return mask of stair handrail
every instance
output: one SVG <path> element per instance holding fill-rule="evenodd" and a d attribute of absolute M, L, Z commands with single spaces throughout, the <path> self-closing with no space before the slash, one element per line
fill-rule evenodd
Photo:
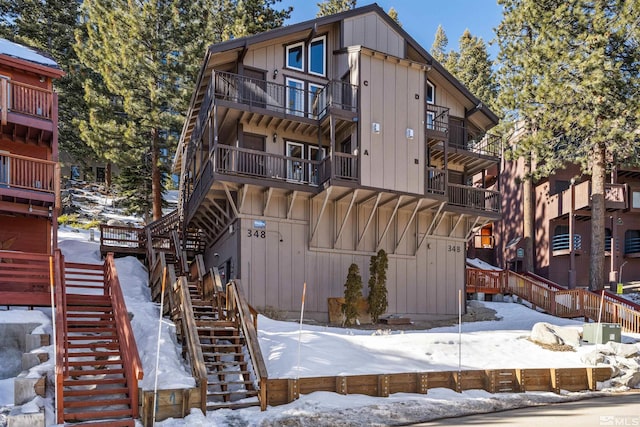
<path fill-rule="evenodd" d="M 252 314 L 243 292 L 240 280 L 234 279 L 228 283 L 226 288 L 227 296 L 226 300 L 227 306 L 227 315 L 234 313 L 238 316 L 244 335 L 248 352 L 250 356 L 255 377 L 258 380 L 259 392 L 258 396 L 262 410 L 266 410 L 267 402 L 267 391 L 268 373 L 260 347 L 255 324 L 251 320 Z"/>
<path fill-rule="evenodd" d="M 105 291 L 107 292 L 111 299 L 118 337 L 121 355 L 127 379 L 127 383 L 133 418 L 138 418 L 139 413 L 138 396 L 138 381 L 142 379 L 144 374 L 135 339 L 129 318 L 128 313 L 118 277 L 114 259 L 114 254 L 110 252 L 106 256 L 104 266 Z"/>
<path fill-rule="evenodd" d="M 187 260 L 187 256 L 186 252 L 182 249 L 181 245 L 181 241 L 178 234 L 177 230 L 173 230 L 170 235 L 172 244 L 174 248 L 175 256 L 181 271 L 184 274 L 188 274 L 189 268 Z"/>
<path fill-rule="evenodd" d="M 64 401 L 63 397 L 64 383 L 64 379 L 68 374 L 69 369 L 68 362 L 64 357 L 68 350 L 68 341 L 66 338 L 67 323 L 66 308 L 66 291 L 64 279 L 64 257 L 59 249 L 56 249 L 53 256 L 53 269 L 55 292 L 55 302 L 56 308 L 55 312 L 56 324 L 56 356 L 55 377 L 56 385 L 55 389 L 57 408 L 57 424 L 64 424 Z"/>
<path fill-rule="evenodd" d="M 176 285 L 171 287 L 177 294 L 178 300 L 181 307 L 181 319 L 183 334 L 183 339 L 186 344 L 191 364 L 192 374 L 201 388 L 202 397 L 201 400 L 201 410 L 206 413 L 207 398 L 206 400 L 208 379 L 207 378 L 207 372 L 197 330 L 193 308 L 189 291 L 187 278 L 184 276 L 179 276 L 176 280 L 174 267 L 170 264 L 167 269 L 167 282 Z"/>

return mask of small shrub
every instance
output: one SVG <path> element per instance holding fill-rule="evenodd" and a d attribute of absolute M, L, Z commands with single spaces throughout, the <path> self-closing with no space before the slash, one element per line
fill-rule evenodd
<path fill-rule="evenodd" d="M 342 311 L 345 318 L 344 324 L 348 326 L 353 324 L 353 321 L 357 318 L 358 312 L 357 305 L 358 301 L 362 296 L 362 279 L 360 274 L 358 264 L 352 263 L 349 268 L 346 282 L 344 286 L 345 287 L 344 296 L 345 302 L 342 306 Z"/>
<path fill-rule="evenodd" d="M 370 277 L 368 282 L 369 292 L 368 296 L 369 312 L 373 323 L 377 323 L 380 317 L 386 310 L 388 306 L 386 282 L 386 271 L 388 267 L 388 258 L 386 253 L 382 248 L 377 254 L 371 257 L 370 264 Z"/>

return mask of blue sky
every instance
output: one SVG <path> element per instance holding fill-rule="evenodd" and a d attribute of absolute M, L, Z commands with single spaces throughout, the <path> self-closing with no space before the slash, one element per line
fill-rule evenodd
<path fill-rule="evenodd" d="M 487 43 L 494 38 L 493 29 L 500 23 L 502 16 L 502 8 L 493 0 L 377 0 L 378 5 L 386 11 L 391 7 L 395 8 L 404 29 L 419 43 L 426 49 L 430 50 L 437 27 L 441 23 L 449 40 L 449 49 L 453 48 L 458 49 L 458 40 L 467 27 L 472 34 L 483 38 Z M 280 7 L 292 5 L 294 10 L 288 24 L 296 23 L 314 18 L 318 10 L 317 3 L 321 0 L 283 0 L 275 6 Z M 494 59 L 498 51 L 496 46 L 490 46 L 489 51 Z M 374 2 L 368 0 L 358 0 L 357 6 L 363 6 Z"/>

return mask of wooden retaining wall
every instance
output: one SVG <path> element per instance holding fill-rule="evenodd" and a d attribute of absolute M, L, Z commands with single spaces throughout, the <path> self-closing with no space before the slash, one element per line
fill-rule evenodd
<path fill-rule="evenodd" d="M 470 370 L 385 374 L 311 377 L 295 379 L 267 379 L 266 384 L 266 393 L 268 405 L 275 406 L 286 404 L 298 399 L 301 394 L 307 394 L 318 391 L 324 391 L 342 394 L 362 394 L 370 396 L 385 397 L 395 393 L 404 393 L 427 394 L 429 389 L 438 388 L 446 388 L 459 392 L 475 389 L 485 390 L 491 393 L 516 393 L 530 391 L 549 391 L 558 393 L 562 390 L 573 391 L 596 391 L 597 382 L 605 381 L 611 377 L 611 367 L 591 367 L 586 368 Z M 156 420 L 160 421 L 170 417 L 181 418 L 189 414 L 192 408 L 200 408 L 202 395 L 200 388 L 161 390 L 158 395 Z M 153 419 L 153 391 L 140 392 L 140 407 L 141 420 L 144 426 L 151 426 Z"/>

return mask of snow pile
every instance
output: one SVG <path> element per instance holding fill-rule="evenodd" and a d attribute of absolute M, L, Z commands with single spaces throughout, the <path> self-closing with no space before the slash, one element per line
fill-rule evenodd
<path fill-rule="evenodd" d="M 583 356 L 583 360 L 588 363 L 602 365 L 610 365 L 614 371 L 611 379 L 605 382 L 604 388 L 626 389 L 631 388 L 640 388 L 640 347 L 638 344 L 610 342 L 601 347 L 597 347 L 591 352 Z"/>
<path fill-rule="evenodd" d="M 467 258 L 466 261 L 467 265 L 473 268 L 481 269 L 483 270 L 502 271 L 502 269 L 498 267 L 492 265 L 478 258 Z"/>

